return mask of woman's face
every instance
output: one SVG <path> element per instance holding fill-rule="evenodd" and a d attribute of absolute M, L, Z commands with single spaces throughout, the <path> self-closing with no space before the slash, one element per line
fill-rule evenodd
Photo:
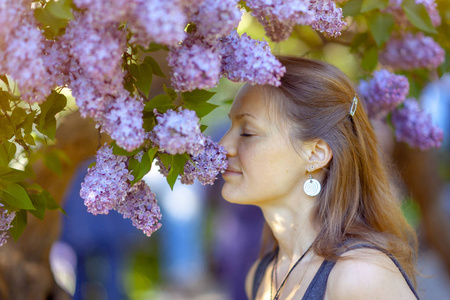
<path fill-rule="evenodd" d="M 223 197 L 228 201 L 234 203 L 260 205 L 274 200 L 279 201 L 287 197 L 298 197 L 298 193 L 302 192 L 304 182 L 307 178 L 306 174 L 307 162 L 294 148 L 288 137 L 289 133 L 289 126 L 282 117 L 276 117 L 277 113 L 273 111 L 274 105 L 267 105 L 268 101 L 276 101 L 280 99 L 267 99 L 268 95 L 267 91 L 261 86 L 255 86 L 245 85 L 239 92 L 234 101 L 229 115 L 232 123 L 230 128 L 220 142 L 225 148 L 228 153 L 228 170 L 222 174 L 225 181 L 222 191 Z"/>

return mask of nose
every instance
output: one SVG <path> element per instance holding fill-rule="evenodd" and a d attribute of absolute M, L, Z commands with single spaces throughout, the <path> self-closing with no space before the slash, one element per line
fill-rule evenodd
<path fill-rule="evenodd" d="M 227 131 L 227 132 L 221 139 L 219 142 L 219 145 L 222 145 L 225 149 L 227 152 L 227 156 L 230 157 L 235 156 L 237 153 L 237 151 L 235 143 L 233 141 L 231 133 L 231 129 Z"/>

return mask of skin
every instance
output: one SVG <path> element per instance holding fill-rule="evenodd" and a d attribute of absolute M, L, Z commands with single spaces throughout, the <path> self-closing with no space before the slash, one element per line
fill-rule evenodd
<path fill-rule="evenodd" d="M 290 269 L 301 255 L 308 249 L 317 235 L 317 231 L 313 226 L 309 217 L 316 198 L 305 195 L 302 184 L 309 178 L 309 170 L 315 179 L 321 181 L 323 174 L 322 168 L 328 164 L 332 157 L 332 151 L 326 142 L 319 140 L 293 143 L 289 138 L 290 127 L 275 111 L 273 105 L 267 104 L 278 99 L 270 99 L 265 87 L 245 85 L 236 96 L 229 115 L 232 123 L 230 128 L 220 142 L 227 152 L 229 165 L 227 171 L 222 174 L 225 181 L 221 194 L 227 201 L 240 204 L 255 205 L 261 208 L 266 221 L 279 244 L 279 253 L 276 277 L 279 286 Z M 325 299 L 415 299 L 397 268 L 387 256 L 375 250 L 351 250 L 342 256 L 351 256 L 351 259 L 339 260 L 329 277 Z M 323 260 L 311 250 L 296 267 L 289 277 L 281 295 L 281 299 L 301 299 Z M 269 266 L 258 292 L 257 299 L 270 299 L 272 265 Z M 246 289 L 249 297 L 257 261 L 249 271 L 246 283 Z M 271 297 L 275 295 L 275 286 Z"/>

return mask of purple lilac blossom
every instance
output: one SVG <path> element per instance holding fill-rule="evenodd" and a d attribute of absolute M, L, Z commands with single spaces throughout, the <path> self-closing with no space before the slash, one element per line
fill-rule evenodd
<path fill-rule="evenodd" d="M 422 150 L 426 150 L 432 148 L 440 148 L 443 138 L 443 131 L 438 127 L 433 125 L 432 116 L 421 109 L 418 102 L 414 98 L 410 98 L 405 100 L 402 108 L 397 108 L 392 114 L 392 123 L 395 128 L 396 139 L 406 143 L 413 147 L 419 148 Z"/>
<path fill-rule="evenodd" d="M 242 13 L 238 7 L 238 0 L 224 0 L 220 1 L 214 0 L 204 0 L 198 8 L 196 12 L 190 16 L 192 22 L 196 23 L 196 33 L 208 40 L 214 40 L 218 37 L 225 35 L 238 26 L 242 15 Z"/>
<path fill-rule="evenodd" d="M 386 10 L 387 13 L 391 13 L 393 15 L 396 22 L 398 24 L 401 26 L 406 27 L 410 24 L 401 6 L 404 0 L 389 0 L 389 4 Z M 435 0 L 415 0 L 415 4 L 423 4 L 429 15 L 433 26 L 438 27 L 441 23 L 441 18 L 439 12 L 437 8 L 437 4 Z"/>
<path fill-rule="evenodd" d="M 4 205 L 0 203 L 0 247 L 4 245 L 7 241 L 8 236 L 8 232 L 7 231 L 12 227 L 11 223 L 15 217 L 15 212 L 13 211 L 7 211 L 9 210 L 2 208 L 5 206 Z"/>
<path fill-rule="evenodd" d="M 21 95 L 21 99 L 30 103 L 42 103 L 50 93 L 54 86 L 54 82 L 48 75 L 43 56 L 45 39 L 37 25 L 31 9 L 30 2 L 26 1 L 6 0 L 0 1 L 0 58 L 0 75 L 5 73 L 13 78 L 16 82 Z"/>
<path fill-rule="evenodd" d="M 198 155 L 191 157 L 192 161 L 188 160 L 185 165 L 184 169 L 184 173 L 181 177 L 181 182 L 184 184 L 194 184 L 194 179 L 198 179 L 200 183 L 204 185 L 208 184 L 212 185 L 217 178 L 217 175 L 224 172 L 228 166 L 226 152 L 223 146 L 219 145 L 211 140 L 212 139 L 206 136 L 205 150 Z"/>
<path fill-rule="evenodd" d="M 118 146 L 130 152 L 140 147 L 144 141 L 144 136 L 145 132 L 143 128 L 143 113 L 144 105 L 141 98 L 133 97 L 125 89 L 117 97 L 106 105 L 102 118 L 98 122 L 97 126 L 101 126 L 101 130 L 109 134 L 116 142 Z"/>
<path fill-rule="evenodd" d="M 112 147 L 108 147 L 106 144 L 98 150 L 96 156 L 96 165 L 90 168 L 81 186 L 80 195 L 84 200 L 84 203 L 87 207 L 87 211 L 95 215 L 100 214 L 108 214 L 111 209 L 115 208 L 119 200 L 125 196 L 130 187 L 129 181 L 134 179 L 127 167 L 128 158 L 124 156 L 113 155 Z"/>
<path fill-rule="evenodd" d="M 420 31 L 418 34 L 414 35 L 410 33 L 407 34 L 401 38 L 392 38 L 387 42 L 385 47 L 380 56 L 380 61 L 384 64 L 395 69 L 404 70 L 410 70 L 420 68 L 425 68 L 432 69 L 436 68 L 444 62 L 445 58 L 445 52 L 443 48 L 430 37 L 426 36 Z"/>
<path fill-rule="evenodd" d="M 169 110 L 163 114 L 155 113 L 158 124 L 153 129 L 152 142 L 159 147 L 161 151 L 174 155 L 187 153 L 191 155 L 198 155 L 204 148 L 205 139 L 201 133 L 199 122 L 199 119 L 194 111 L 186 109 L 181 109 L 178 111 Z"/>
<path fill-rule="evenodd" d="M 323 33 L 327 36 L 333 37 L 337 37 L 341 35 L 342 26 L 346 26 L 346 22 L 342 21 L 343 14 L 341 8 L 336 7 L 336 5 L 333 1 L 329 0 L 311 0 L 311 4 L 310 8 L 315 12 L 315 20 L 309 25 L 315 30 Z"/>
<path fill-rule="evenodd" d="M 86 14 L 87 14 L 90 22 L 94 26 L 100 26 L 107 25 L 112 22 L 115 23 L 125 22 L 128 18 L 134 11 L 137 5 L 137 0 L 129 0 L 125 1 L 119 0 L 111 0 L 107 1 L 101 0 L 73 0 L 74 4 L 80 9 L 87 10 Z"/>
<path fill-rule="evenodd" d="M 155 194 L 153 193 L 145 182 L 141 180 L 129 189 L 125 197 L 118 202 L 116 210 L 124 216 L 122 217 L 131 219 L 133 226 L 143 231 L 143 233 L 149 237 L 162 226 L 158 221 L 161 219 L 160 209 L 155 198 Z"/>
<path fill-rule="evenodd" d="M 407 78 L 402 75 L 396 75 L 384 69 L 374 72 L 373 78 L 367 81 L 363 80 L 360 81 L 359 89 L 366 102 L 369 117 L 377 119 L 383 118 L 405 100 L 409 92 L 409 83 Z"/>
<path fill-rule="evenodd" d="M 252 15 L 258 19 L 264 27 L 268 37 L 275 42 L 279 42 L 288 38 L 292 31 L 294 25 L 298 24 L 302 24 L 304 25 L 309 24 L 314 21 L 314 12 L 310 6 L 311 0 L 290 1 L 280 0 L 247 0 L 246 3 L 252 10 Z"/>
<path fill-rule="evenodd" d="M 280 79 L 284 74 L 286 70 L 271 52 L 267 42 L 263 41 L 257 41 L 252 39 L 245 33 L 240 37 L 235 29 L 230 35 L 220 39 L 219 51 L 222 57 L 222 73 L 226 75 L 231 80 L 237 82 L 248 82 L 252 84 L 280 86 Z"/>
<path fill-rule="evenodd" d="M 179 1 L 175 0 L 154 0 L 150 1 L 146 0 L 133 0 L 137 2 L 137 6 L 129 20 L 129 24 L 130 30 L 133 34 L 130 40 L 130 43 L 136 43 L 146 47 L 152 42 L 154 42 L 169 45 L 174 45 L 185 38 L 185 34 L 184 30 L 187 23 L 187 19 L 183 11 L 183 8 Z"/>
<path fill-rule="evenodd" d="M 220 78 L 221 64 L 221 60 L 220 55 L 215 46 L 210 44 L 200 38 L 190 37 L 178 45 L 171 47 L 167 58 L 168 64 L 171 68 L 171 81 L 174 88 L 179 91 L 191 91 L 197 89 L 207 89 L 215 87 L 218 83 Z"/>
<path fill-rule="evenodd" d="M 164 166 L 166 165 L 164 165 L 158 155 L 156 158 L 156 162 L 155 164 L 159 167 L 158 171 L 164 176 L 167 177 L 169 173 L 169 169 Z M 170 166 L 169 167 L 170 169 Z"/>

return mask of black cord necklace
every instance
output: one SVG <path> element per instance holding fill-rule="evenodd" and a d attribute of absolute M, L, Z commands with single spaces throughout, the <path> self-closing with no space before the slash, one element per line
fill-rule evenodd
<path fill-rule="evenodd" d="M 288 278 L 292 272 L 298 264 L 305 256 L 311 248 L 312 244 L 309 247 L 301 256 L 295 263 L 291 268 L 285 277 L 283 281 L 277 291 L 273 300 L 278 300 L 280 296 L 286 282 Z M 274 265 L 272 269 L 271 284 L 271 297 L 270 297 L 272 300 L 272 289 L 274 276 L 276 276 L 276 273 L 275 273 L 277 265 L 278 255 L 279 249 L 277 249 L 277 252 L 275 258 Z"/>

